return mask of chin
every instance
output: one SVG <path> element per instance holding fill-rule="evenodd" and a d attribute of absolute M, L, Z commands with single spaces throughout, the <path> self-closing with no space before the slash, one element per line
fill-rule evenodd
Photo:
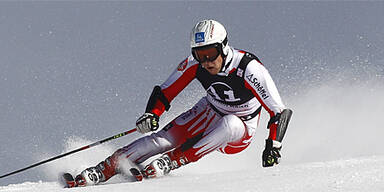
<path fill-rule="evenodd" d="M 217 71 L 211 72 L 213 71 L 208 71 L 211 75 L 215 75 L 219 73 Z"/>

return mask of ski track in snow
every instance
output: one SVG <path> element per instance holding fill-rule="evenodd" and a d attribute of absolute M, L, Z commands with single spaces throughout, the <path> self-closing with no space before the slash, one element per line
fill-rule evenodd
<path fill-rule="evenodd" d="M 118 177 L 112 179 L 105 184 L 80 188 L 64 189 L 56 182 L 28 182 L 0 187 L 0 192 L 12 192 L 16 191 L 31 192 L 73 191 L 86 192 L 96 192 L 100 191 L 121 192 L 133 191 L 137 192 L 144 191 L 164 191 L 168 192 L 173 191 L 261 191 L 259 192 L 272 191 L 312 192 L 329 191 L 347 192 L 354 191 L 358 192 L 365 191 L 384 191 L 384 156 L 372 156 L 343 160 L 286 165 L 282 164 L 278 166 L 270 168 L 251 168 L 244 170 L 199 174 L 193 173 L 183 173 L 182 168 L 174 171 L 168 176 L 160 178 L 148 180 L 141 182 L 127 182 Z"/>

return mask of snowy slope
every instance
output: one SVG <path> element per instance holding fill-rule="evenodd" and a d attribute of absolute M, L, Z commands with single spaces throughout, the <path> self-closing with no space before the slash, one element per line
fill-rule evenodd
<path fill-rule="evenodd" d="M 195 174 L 183 173 L 182 169 L 174 171 L 171 175 L 161 178 L 132 183 L 124 181 L 118 178 L 112 179 L 108 184 L 83 188 L 69 189 L 61 189 L 58 183 L 54 182 L 28 182 L 20 184 L 16 184 L 0 187 L 1 192 L 21 191 L 26 192 L 77 191 L 90 191 L 94 192 L 101 191 L 113 191 L 122 192 L 133 191 L 137 192 L 142 191 L 164 191 L 168 192 L 173 191 L 258 191 L 262 192 L 269 191 L 289 191 L 296 192 L 301 191 L 305 192 L 336 191 L 384 191 L 384 156 L 374 156 L 368 157 L 334 161 L 309 163 L 292 165 L 282 165 L 272 168 L 250 168 L 245 170 L 199 174 Z"/>
<path fill-rule="evenodd" d="M 384 1 L 370 2 L 284 2 L 277 1 L 231 2 L 176 2 L 106 1 L 93 3 L 72 1 L 60 2 L 5 2 L 0 2 L 0 75 L 0 175 L 4 174 L 133 128 L 137 118 L 144 110 L 153 85 L 162 83 L 184 58 L 190 54 L 189 39 L 190 30 L 197 21 L 206 18 L 216 19 L 225 24 L 229 33 L 230 45 L 256 54 L 268 69 L 276 83 L 284 103 L 295 111 L 283 143 L 281 166 L 269 169 L 260 168 L 261 154 L 267 134 L 266 124 L 269 119 L 264 110 L 258 130 L 250 147 L 242 153 L 231 156 L 216 154 L 209 155 L 197 163 L 173 172 L 169 177 L 137 183 L 130 183 L 114 177 L 107 185 L 78 189 L 63 190 L 54 182 L 58 172 L 65 171 L 76 173 L 103 160 L 117 149 L 126 145 L 142 135 L 133 134 L 110 143 L 87 150 L 0 180 L 0 191 L 147 191 L 152 188 L 156 191 L 367 191 L 384 191 L 383 177 L 384 151 L 381 143 L 384 131 L 381 121 L 384 110 L 384 24 L 381 20 L 384 16 Z M 160 122 L 162 126 L 195 103 L 205 93 L 200 84 L 195 81 L 176 97 L 169 112 L 164 114 Z"/>

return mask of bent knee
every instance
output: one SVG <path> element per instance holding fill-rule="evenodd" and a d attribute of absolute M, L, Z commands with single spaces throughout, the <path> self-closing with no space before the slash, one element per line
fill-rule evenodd
<path fill-rule="evenodd" d="M 224 126 L 229 134 L 230 139 L 229 140 L 231 143 L 240 139 L 244 136 L 246 129 L 246 127 L 242 120 L 238 117 L 234 115 L 230 114 L 231 115 L 226 115 L 222 117 L 222 118 L 224 125 Z"/>
<path fill-rule="evenodd" d="M 228 127 L 244 128 L 244 126 L 245 126 L 243 122 L 240 118 L 235 115 L 231 114 L 227 115 L 226 115 L 222 117 L 222 119 Z"/>

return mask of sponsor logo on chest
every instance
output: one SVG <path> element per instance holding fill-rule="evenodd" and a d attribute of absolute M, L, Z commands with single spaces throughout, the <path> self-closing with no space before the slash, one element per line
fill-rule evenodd
<path fill-rule="evenodd" d="M 249 81 L 252 84 L 259 94 L 263 99 L 266 99 L 270 96 L 268 96 L 266 91 L 264 87 L 261 84 L 256 77 L 252 77 L 255 75 L 251 74 L 249 75 L 246 76 L 246 77 Z"/>
<path fill-rule="evenodd" d="M 234 91 L 230 86 L 223 82 L 216 82 L 212 84 L 208 87 L 207 91 L 211 96 L 217 100 L 225 102 L 236 102 L 241 100 L 241 99 L 236 97 Z"/>

